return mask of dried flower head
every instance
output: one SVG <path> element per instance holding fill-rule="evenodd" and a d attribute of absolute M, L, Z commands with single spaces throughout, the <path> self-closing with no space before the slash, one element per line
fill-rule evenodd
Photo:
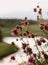
<path fill-rule="evenodd" d="M 24 32 L 23 35 L 26 36 L 27 36 L 26 32 Z"/>
<path fill-rule="evenodd" d="M 18 38 L 15 40 L 18 41 Z"/>
<path fill-rule="evenodd" d="M 45 43 L 46 42 L 44 38 L 41 37 L 40 40 L 41 42 Z"/>
<path fill-rule="evenodd" d="M 34 34 L 30 34 L 32 35 L 32 39 L 33 38 L 36 36 Z"/>
<path fill-rule="evenodd" d="M 35 58 L 34 56 L 30 56 L 28 59 L 28 63 L 30 64 L 34 63 L 36 59 Z"/>
<path fill-rule="evenodd" d="M 37 8 L 39 8 L 39 5 L 37 5 Z"/>
<path fill-rule="evenodd" d="M 26 33 L 29 34 L 30 33 L 27 29 Z"/>
<path fill-rule="evenodd" d="M 25 49 L 26 53 L 31 54 L 32 54 L 32 49 L 29 47 L 27 45 Z"/>
<path fill-rule="evenodd" d="M 22 43 L 22 48 L 25 49 L 26 48 L 26 44 L 24 43 Z"/>
<path fill-rule="evenodd" d="M 15 57 L 13 56 L 11 56 L 11 60 L 15 60 Z"/>
<path fill-rule="evenodd" d="M 41 45 L 41 41 L 39 40 L 37 40 L 37 44 L 40 46 Z"/>
<path fill-rule="evenodd" d="M 22 32 L 19 32 L 19 36 L 22 36 L 23 35 Z"/>
<path fill-rule="evenodd" d="M 12 41 L 12 45 L 15 45 L 14 41 L 13 43 Z"/>
<path fill-rule="evenodd" d="M 38 9 L 34 8 L 34 12 L 37 12 L 37 10 Z"/>
<path fill-rule="evenodd" d="M 19 29 L 19 25 L 17 25 L 16 28 Z"/>
<path fill-rule="evenodd" d="M 17 29 L 13 29 L 13 31 L 12 31 L 14 35 L 17 35 L 18 34 L 18 30 Z"/>
<path fill-rule="evenodd" d="M 32 36 L 32 34 L 30 32 L 28 35 L 28 38 L 31 38 Z"/>
<path fill-rule="evenodd" d="M 38 12 L 41 16 L 42 13 L 40 9 Z"/>
<path fill-rule="evenodd" d="M 23 27 L 20 25 L 19 29 L 22 31 Z"/>

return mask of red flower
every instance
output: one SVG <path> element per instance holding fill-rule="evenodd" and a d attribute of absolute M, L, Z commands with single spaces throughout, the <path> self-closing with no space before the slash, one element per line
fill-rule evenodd
<path fill-rule="evenodd" d="M 24 32 L 23 35 L 26 36 L 28 35 Z"/>
<path fill-rule="evenodd" d="M 26 46 L 25 50 L 27 54 L 28 53 L 31 54 L 32 53 L 32 49 L 30 47 Z"/>
<path fill-rule="evenodd" d="M 48 25 L 46 25 L 45 28 L 45 30 L 48 30 Z"/>
<path fill-rule="evenodd" d="M 47 22 L 43 22 L 45 23 L 42 23 L 40 28 L 41 28 L 42 31 L 46 34 L 48 33 L 46 32 L 48 29 L 48 23 Z"/>
<path fill-rule="evenodd" d="M 16 28 L 19 29 L 19 25 L 17 25 Z"/>
<path fill-rule="evenodd" d="M 27 29 L 26 33 L 29 34 L 30 33 Z"/>
<path fill-rule="evenodd" d="M 19 35 L 22 36 L 22 32 L 19 32 Z"/>
<path fill-rule="evenodd" d="M 26 48 L 26 44 L 24 43 L 22 43 L 22 48 L 25 49 Z"/>
<path fill-rule="evenodd" d="M 34 54 L 33 55 L 36 59 L 36 54 Z"/>
<path fill-rule="evenodd" d="M 40 41 L 44 43 L 46 42 L 44 38 L 40 38 Z"/>
<path fill-rule="evenodd" d="M 38 13 L 41 15 L 42 13 L 42 9 L 39 9 Z"/>
<path fill-rule="evenodd" d="M 36 36 L 34 34 L 30 34 L 32 35 L 32 39 L 33 38 Z"/>
<path fill-rule="evenodd" d="M 22 32 L 22 26 L 20 24 L 20 27 L 19 27 Z"/>
<path fill-rule="evenodd" d="M 28 59 L 28 63 L 31 64 L 35 62 L 36 58 L 34 56 L 30 56 Z"/>
<path fill-rule="evenodd" d="M 46 22 L 43 23 L 45 30 L 48 30 L 48 23 Z"/>
<path fill-rule="evenodd" d="M 26 16 L 23 22 L 24 27 L 25 25 L 29 25 L 29 20 L 28 22 L 27 18 Z"/>
<path fill-rule="evenodd" d="M 17 29 L 13 29 L 12 32 L 14 35 L 18 34 L 18 30 Z"/>
<path fill-rule="evenodd" d="M 24 25 L 29 25 L 29 22 L 25 20 L 24 23 Z"/>
<path fill-rule="evenodd" d="M 37 12 L 37 10 L 38 9 L 34 8 L 34 12 Z"/>
<path fill-rule="evenodd" d="M 37 44 L 40 46 L 41 45 L 41 41 L 39 40 L 37 40 Z"/>
<path fill-rule="evenodd" d="M 15 57 L 13 56 L 11 56 L 11 60 L 15 60 Z"/>
<path fill-rule="evenodd" d="M 28 38 L 31 38 L 33 36 L 30 34 L 28 34 Z"/>
<path fill-rule="evenodd" d="M 43 54 L 46 61 L 48 61 L 48 56 L 43 50 L 42 53 Z"/>

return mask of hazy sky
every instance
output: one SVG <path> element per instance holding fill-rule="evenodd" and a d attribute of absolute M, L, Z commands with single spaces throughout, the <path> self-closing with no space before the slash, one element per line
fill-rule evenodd
<path fill-rule="evenodd" d="M 48 18 L 47 14 L 48 10 L 48 0 L 0 0 L 0 17 L 5 18 L 24 18 L 26 16 L 30 19 L 35 19 L 36 18 L 36 14 L 33 12 L 33 8 L 37 6 L 39 3 L 40 8 L 42 8 L 43 13 L 43 17 L 46 18 Z"/>

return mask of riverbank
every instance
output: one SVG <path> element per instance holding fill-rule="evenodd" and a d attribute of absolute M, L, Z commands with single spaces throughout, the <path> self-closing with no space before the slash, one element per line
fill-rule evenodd
<path fill-rule="evenodd" d="M 0 42 L 0 59 L 2 59 L 7 56 L 18 51 L 18 47 L 15 45 L 13 46 L 12 44 L 8 44 L 5 42 Z"/>

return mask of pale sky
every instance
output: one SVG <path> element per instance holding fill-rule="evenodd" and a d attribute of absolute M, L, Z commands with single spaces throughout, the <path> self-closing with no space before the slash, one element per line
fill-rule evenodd
<path fill-rule="evenodd" d="M 0 0 L 0 17 L 3 18 L 24 18 L 26 16 L 30 19 L 35 19 L 36 18 L 36 14 L 33 12 L 33 8 L 35 8 L 39 3 L 40 8 L 42 8 L 43 13 L 43 17 L 46 18 L 48 18 L 47 14 L 48 10 L 48 0 Z"/>

